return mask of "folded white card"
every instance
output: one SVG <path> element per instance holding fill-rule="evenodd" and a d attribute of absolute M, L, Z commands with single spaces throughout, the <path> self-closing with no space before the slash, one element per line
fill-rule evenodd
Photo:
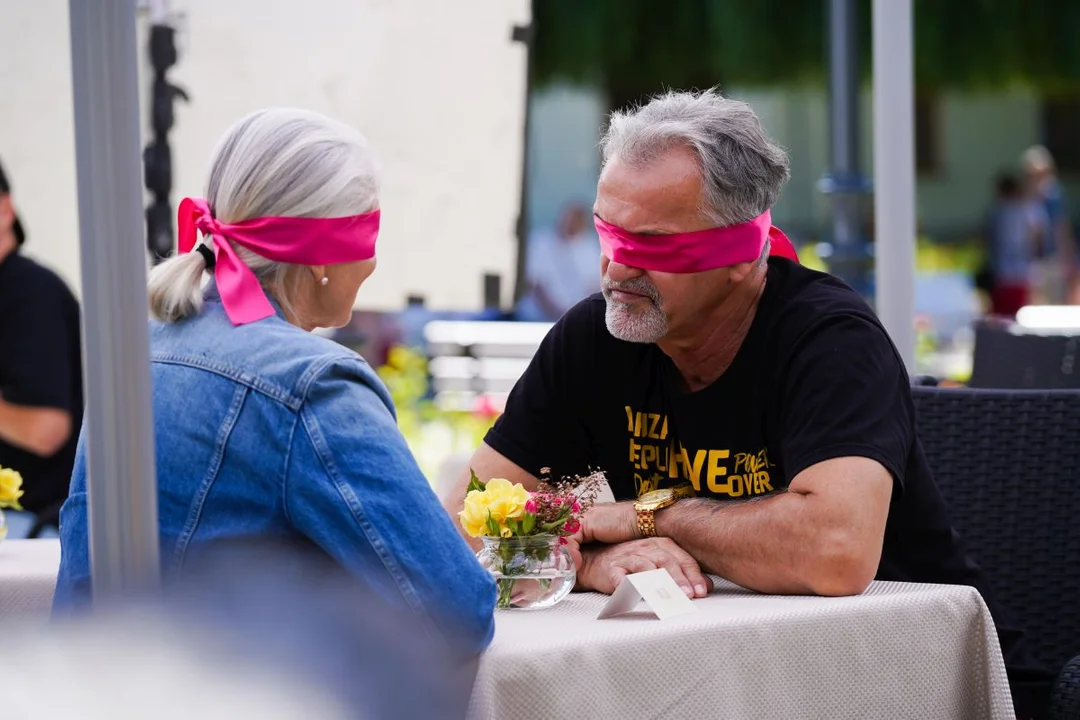
<path fill-rule="evenodd" d="M 654 570 L 627 575 L 601 610 L 598 619 L 605 619 L 631 611 L 642 601 L 661 620 L 696 612 L 698 609 L 677 585 L 666 569 L 660 568 Z"/>

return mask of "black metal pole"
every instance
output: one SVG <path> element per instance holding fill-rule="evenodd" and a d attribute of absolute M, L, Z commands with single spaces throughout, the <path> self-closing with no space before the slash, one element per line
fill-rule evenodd
<path fill-rule="evenodd" d="M 511 41 L 524 43 L 526 55 L 526 72 L 520 192 L 519 212 L 516 230 L 518 251 L 514 285 L 514 306 L 527 293 L 527 270 L 526 266 L 528 234 L 528 162 L 530 127 L 530 104 L 532 91 L 533 47 L 532 41 L 535 34 L 535 22 L 531 20 L 529 25 L 513 27 Z"/>
<path fill-rule="evenodd" d="M 861 291 L 866 291 L 868 265 L 861 228 L 860 196 L 866 192 L 868 183 L 861 173 L 859 148 L 860 140 L 859 86 L 856 0 L 828 0 L 829 131 L 830 171 L 822 189 L 832 196 L 832 255 L 829 261 L 831 272 Z"/>
<path fill-rule="evenodd" d="M 174 101 L 177 96 L 186 100 L 187 96 L 183 90 L 168 81 L 167 72 L 177 61 L 174 28 L 167 24 L 168 18 L 156 18 L 150 29 L 149 54 L 154 73 L 151 100 L 151 124 L 153 135 L 143 152 L 144 178 L 145 186 L 152 196 L 152 200 L 146 211 L 147 239 L 148 247 L 155 264 L 170 255 L 174 247 L 173 212 L 170 200 L 172 181 L 171 150 L 168 143 L 168 133 L 174 123 Z"/>

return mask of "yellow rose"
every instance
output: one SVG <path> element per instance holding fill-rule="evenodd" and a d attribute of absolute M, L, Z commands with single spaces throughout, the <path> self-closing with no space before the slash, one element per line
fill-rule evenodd
<path fill-rule="evenodd" d="M 525 505 L 530 496 L 521 484 L 511 484 L 508 480 L 500 478 L 494 478 L 487 483 L 485 494 L 490 496 L 488 505 L 492 518 L 502 527 L 507 519 L 519 519 L 524 515 Z"/>
<path fill-rule="evenodd" d="M 22 477 L 17 471 L 10 469 L 0 467 L 0 508 L 7 507 L 17 509 L 21 509 L 18 500 L 24 493 L 21 488 L 22 484 Z"/>
<path fill-rule="evenodd" d="M 505 522 L 509 519 L 519 519 L 524 515 L 526 503 L 530 494 L 519 484 L 511 484 L 507 479 L 494 478 L 487 483 L 485 490 L 472 490 L 466 496 L 463 509 L 459 514 L 459 519 L 467 534 L 474 538 L 491 534 L 488 525 L 489 518 L 496 524 L 502 537 L 509 537 L 513 534 Z"/>
<path fill-rule="evenodd" d="M 466 496 L 463 509 L 459 514 L 459 519 L 467 534 L 473 537 L 479 537 L 486 534 L 486 523 L 488 516 L 488 510 L 483 491 L 477 490 L 472 490 Z"/>

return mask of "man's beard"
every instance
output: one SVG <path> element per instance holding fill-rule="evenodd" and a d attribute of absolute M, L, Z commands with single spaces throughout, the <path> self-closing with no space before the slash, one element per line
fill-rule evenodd
<path fill-rule="evenodd" d="M 602 292 L 606 301 L 605 321 L 607 329 L 614 337 L 628 342 L 641 343 L 654 343 L 666 335 L 668 331 L 667 319 L 661 308 L 661 301 L 658 291 L 644 278 L 636 278 L 621 282 L 615 282 L 605 278 L 603 282 Z M 645 297 L 631 305 L 615 300 L 612 296 L 612 290 L 620 290 L 642 294 Z"/>

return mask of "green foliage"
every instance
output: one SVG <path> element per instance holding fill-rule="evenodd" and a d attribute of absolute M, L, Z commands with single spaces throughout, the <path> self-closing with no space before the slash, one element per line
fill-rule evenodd
<path fill-rule="evenodd" d="M 470 481 L 466 489 L 466 493 L 476 490 L 482 492 L 486 489 L 486 484 L 478 478 L 474 470 L 470 467 Z"/>
<path fill-rule="evenodd" d="M 591 84 L 606 89 L 614 99 L 634 98 L 666 88 L 706 87 L 711 85 L 774 86 L 824 82 L 827 76 L 827 40 L 828 0 L 563 0 L 533 0 L 536 27 L 533 62 L 534 81 L 540 85 L 562 80 Z M 915 74 L 920 89 L 954 88 L 971 90 L 1025 84 L 1047 92 L 1074 92 L 1080 89 L 1080 44 L 1074 40 L 1080 29 L 1080 3 L 1076 0 L 915 0 Z M 857 6 L 860 67 L 864 80 L 871 77 L 871 0 L 859 0 Z"/>

